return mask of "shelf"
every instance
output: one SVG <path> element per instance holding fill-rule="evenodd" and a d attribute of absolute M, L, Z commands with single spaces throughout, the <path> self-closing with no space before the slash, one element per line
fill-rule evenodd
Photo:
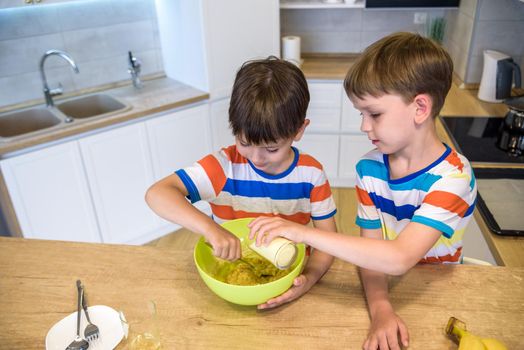
<path fill-rule="evenodd" d="M 346 0 L 339 3 L 331 3 L 325 2 L 321 0 L 280 0 L 280 9 L 323 9 L 346 8 L 365 8 L 365 0 Z"/>

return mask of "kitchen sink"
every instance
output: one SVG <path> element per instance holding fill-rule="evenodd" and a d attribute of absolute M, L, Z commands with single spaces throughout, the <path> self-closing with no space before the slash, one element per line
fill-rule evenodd
<path fill-rule="evenodd" d="M 94 117 L 104 116 L 118 112 L 119 113 L 127 110 L 131 108 L 129 105 L 109 95 L 103 94 L 96 94 L 70 100 L 56 105 L 56 108 L 66 115 L 76 119 L 82 119 Z"/>
<path fill-rule="evenodd" d="M 13 137 L 40 130 L 52 127 L 62 122 L 62 120 L 45 107 L 37 107 L 35 108 L 2 114 L 0 114 L 0 137 Z"/>

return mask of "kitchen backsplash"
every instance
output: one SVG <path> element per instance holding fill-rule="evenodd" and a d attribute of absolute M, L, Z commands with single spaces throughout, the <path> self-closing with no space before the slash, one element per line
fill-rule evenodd
<path fill-rule="evenodd" d="M 44 3 L 0 10 L 0 106 L 9 105 L 43 97 L 39 66 L 40 58 L 48 49 L 58 49 L 68 52 L 77 63 L 80 73 L 76 75 L 67 63 L 54 55 L 46 60 L 45 69 L 47 79 L 51 88 L 57 87 L 59 81 L 63 85 L 64 93 L 129 79 L 127 53 L 130 49 L 142 62 L 142 75 L 151 74 L 163 71 L 163 66 L 156 17 L 154 0 L 128 0 L 124 1 L 102 0 L 86 0 L 49 4 Z"/>
<path fill-rule="evenodd" d="M 333 9 L 290 9 L 280 10 L 281 35 L 297 35 L 301 37 L 301 51 L 305 53 L 359 53 L 370 44 L 382 37 L 396 31 L 406 31 L 424 33 L 427 26 L 420 24 L 413 24 L 414 12 L 426 12 L 429 20 L 436 17 L 441 17 L 445 15 L 446 10 L 415 10 L 409 9 L 367 10 L 356 8 L 350 8 L 344 9 L 337 8 Z"/>
<path fill-rule="evenodd" d="M 142 75 L 164 72 L 156 17 L 154 0 L 83 0 L 47 4 L 43 3 L 0 10 L 0 106 L 4 106 L 43 98 L 41 77 L 39 71 L 39 60 L 48 49 L 59 49 L 67 52 L 74 58 L 81 72 L 76 75 L 65 62 L 56 57 L 50 57 L 46 62 L 46 73 L 50 87 L 56 87 L 60 81 L 65 93 L 129 79 L 127 57 L 127 51 L 131 50 L 142 62 Z M 518 0 L 461 0 L 459 9 L 393 9 L 369 10 L 356 8 L 338 9 L 285 9 L 280 11 L 281 35 L 299 35 L 302 39 L 302 52 L 313 53 L 359 53 L 367 46 L 383 36 L 396 31 L 406 31 L 426 33 L 426 25 L 412 23 L 416 12 L 427 12 L 427 21 L 443 16 L 447 23 L 443 44 L 452 56 L 457 74 L 464 82 L 472 84 L 480 82 L 483 62 L 482 50 L 493 49 L 509 54 L 524 68 L 524 16 L 524 3 Z"/>
<path fill-rule="evenodd" d="M 416 12 L 427 13 L 427 22 L 439 17 L 444 17 L 446 21 L 446 29 L 443 45 L 450 53 L 455 65 L 455 72 L 465 83 L 474 84 L 480 82 L 483 63 L 482 51 L 486 49 L 499 50 L 511 56 L 524 68 L 524 2 L 517 0 L 461 0 L 459 9 L 392 9 L 370 10 L 354 8 L 342 9 L 291 9 L 281 10 L 281 35 L 297 35 L 301 37 L 302 53 L 358 53 L 373 42 L 384 36 L 396 31 L 409 31 L 424 34 L 428 31 L 426 25 L 413 23 Z"/>

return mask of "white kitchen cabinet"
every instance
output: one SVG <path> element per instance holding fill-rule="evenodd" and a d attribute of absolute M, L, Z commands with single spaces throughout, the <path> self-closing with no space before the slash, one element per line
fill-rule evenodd
<path fill-rule="evenodd" d="M 300 148 L 314 156 L 322 163 L 332 186 L 343 187 L 354 187 L 356 174 L 355 167 L 361 156 L 373 148 L 373 146 L 365 134 L 360 131 L 360 112 L 355 109 L 347 97 L 343 88 L 342 81 L 334 80 L 309 80 L 308 84 L 311 98 L 307 114 L 310 124 L 307 128 L 303 140 L 296 145 Z"/>
<path fill-rule="evenodd" d="M 98 230 L 97 221 L 77 141 L 73 141 L 49 147 L 0 161 L 0 165 L 19 224 L 22 233 L 25 238 L 31 238 L 91 242 L 101 242 L 101 237 Z"/>
<path fill-rule="evenodd" d="M 310 103 L 307 111 L 306 118 L 310 119 L 310 124 L 305 132 L 328 131 L 338 132 L 340 127 L 341 103 L 341 84 L 338 82 L 309 82 L 308 85 L 310 93 Z"/>
<path fill-rule="evenodd" d="M 350 134 L 348 135 L 342 135 L 340 142 L 340 152 L 338 173 L 338 177 L 340 185 L 346 187 L 354 187 L 357 175 L 356 170 L 356 165 L 359 159 L 366 153 L 375 148 L 366 135 L 354 134 Z"/>
<path fill-rule="evenodd" d="M 211 132 L 209 124 L 209 107 L 207 103 L 200 106 L 178 111 L 170 112 L 164 115 L 152 119 L 146 122 L 146 126 L 150 142 L 154 174 L 155 180 L 162 179 L 177 170 L 192 164 L 206 155 L 212 152 Z M 205 212 L 210 213 L 209 205 L 202 201 L 195 204 L 197 208 Z M 173 229 L 176 225 L 171 225 Z"/>
<path fill-rule="evenodd" d="M 150 152 L 144 123 L 137 123 L 107 131 L 80 139 L 79 142 L 91 191 L 103 242 L 108 243 L 143 243 L 158 237 L 158 228 L 165 225 L 151 210 L 145 202 L 144 197 L 147 189 L 154 181 Z"/>
<path fill-rule="evenodd" d="M 336 135 L 306 134 L 305 134 L 300 141 L 295 144 L 296 147 L 302 151 L 312 156 L 321 163 L 329 180 L 337 178 L 337 172 L 339 148 L 339 137 Z"/>
<path fill-rule="evenodd" d="M 214 150 L 218 150 L 224 147 L 226 147 L 235 143 L 235 139 L 229 126 L 229 106 L 230 98 L 226 98 L 210 103 L 210 111 L 211 125 L 213 133 L 213 146 Z"/>
<path fill-rule="evenodd" d="M 341 126 L 341 130 L 356 133 L 361 133 L 360 129 L 361 121 L 362 117 L 360 111 L 353 107 L 352 103 L 347 96 L 344 90 L 342 92 L 342 103 Z M 361 134 L 364 135 L 364 133 Z"/>
<path fill-rule="evenodd" d="M 155 239 L 179 228 L 157 216 L 147 205 L 144 198 L 146 191 L 153 183 L 180 168 L 191 164 L 212 151 L 208 103 L 171 111 L 93 133 L 80 136 L 75 140 L 53 145 L 1 160 L 0 166 L 23 237 L 32 238 L 68 240 L 91 242 L 141 244 Z M 196 205 L 199 209 L 209 214 L 209 206 L 203 202 Z"/>
<path fill-rule="evenodd" d="M 274 55 L 278 57 L 280 50 L 279 1 L 275 0 L 156 0 L 156 7 L 164 66 L 167 76 L 210 93 L 211 100 L 229 97 L 236 73 L 245 61 Z"/>

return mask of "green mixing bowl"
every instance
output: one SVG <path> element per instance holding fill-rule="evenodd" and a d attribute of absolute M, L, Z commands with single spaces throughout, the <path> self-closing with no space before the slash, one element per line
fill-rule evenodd
<path fill-rule="evenodd" d="M 297 244 L 298 252 L 297 257 L 291 268 L 291 272 L 279 279 L 268 283 L 250 286 L 244 286 L 228 284 L 214 278 L 210 272 L 213 271 L 217 263 L 217 259 L 213 255 L 211 249 L 206 245 L 203 236 L 196 244 L 194 252 L 194 260 L 200 275 L 207 286 L 216 294 L 229 302 L 241 305 L 256 305 L 261 304 L 272 298 L 281 294 L 287 290 L 292 285 L 294 278 L 298 276 L 302 270 L 305 258 L 305 244 Z M 226 222 L 220 225 L 241 239 L 248 240 L 249 231 L 248 224 L 254 218 L 247 218 L 233 220 Z"/>

